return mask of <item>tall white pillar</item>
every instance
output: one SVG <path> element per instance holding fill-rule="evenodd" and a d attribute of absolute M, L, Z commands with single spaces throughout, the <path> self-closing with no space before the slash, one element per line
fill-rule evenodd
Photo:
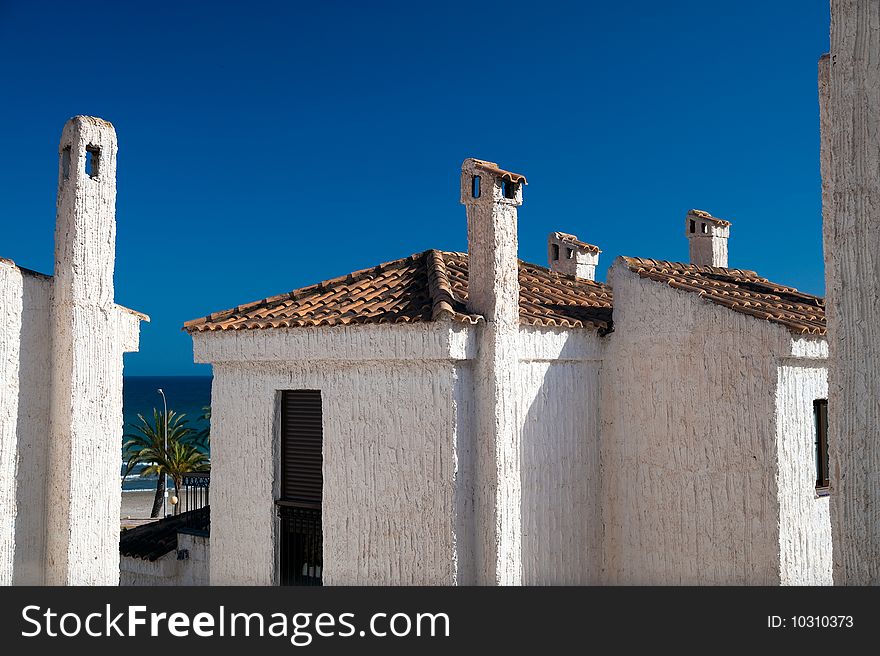
<path fill-rule="evenodd" d="M 47 514 L 46 522 L 47 554 L 46 583 L 62 585 L 96 584 L 117 585 L 119 578 L 120 455 L 122 427 L 122 345 L 119 328 L 119 309 L 114 305 L 113 276 L 115 255 L 116 137 L 112 124 L 97 118 L 77 116 L 66 123 L 60 143 L 53 297 L 51 304 L 51 359 L 52 367 Z"/>
<path fill-rule="evenodd" d="M 526 182 L 524 176 L 501 170 L 495 163 L 468 158 L 462 165 L 461 184 L 461 201 L 466 207 L 468 226 L 468 308 L 486 318 L 479 330 L 479 349 L 476 366 L 475 383 L 478 413 L 476 444 L 475 511 L 476 529 L 477 583 L 485 585 L 520 585 L 522 580 L 520 436 L 516 419 L 518 384 L 517 338 L 519 327 L 519 292 L 517 246 L 517 207 L 522 204 L 522 187 Z"/>
<path fill-rule="evenodd" d="M 831 468 L 831 508 L 835 583 L 853 585 L 880 584 L 880 0 L 831 0 L 831 54 L 827 63 L 820 62 L 820 91 L 825 91 L 822 106 L 822 170 L 828 335 L 830 355 L 829 382 L 829 452 Z"/>

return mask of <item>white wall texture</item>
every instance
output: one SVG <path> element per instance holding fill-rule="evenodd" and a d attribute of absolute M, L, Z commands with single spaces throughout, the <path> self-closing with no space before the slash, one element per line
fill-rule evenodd
<path fill-rule="evenodd" d="M 43 580 L 45 549 L 43 521 L 45 515 L 46 473 L 50 375 L 49 340 L 49 306 L 51 278 L 20 269 L 8 260 L 0 260 L 0 518 L 0 585 L 22 584 L 29 585 L 41 584 Z"/>
<path fill-rule="evenodd" d="M 517 207 L 522 204 L 522 186 L 517 184 L 512 198 L 506 198 L 502 190 L 502 179 L 478 168 L 476 160 L 466 159 L 462 165 L 460 200 L 466 207 L 468 232 L 468 309 L 483 316 L 484 320 L 477 331 L 479 355 L 475 362 L 474 392 L 477 406 L 476 429 L 474 434 L 475 498 L 477 581 L 482 584 L 516 585 L 522 582 L 522 526 L 521 440 L 517 419 L 516 394 L 520 388 L 517 349 L 519 322 L 519 271 L 517 253 Z M 480 197 L 475 198 L 472 193 L 472 178 L 479 175 L 482 180 Z"/>
<path fill-rule="evenodd" d="M 281 389 L 321 389 L 324 417 L 324 493 L 323 506 L 324 562 L 323 578 L 326 584 L 453 584 L 461 581 L 458 569 L 472 559 L 471 534 L 459 535 L 458 506 L 470 507 L 469 491 L 462 488 L 469 471 L 468 454 L 459 452 L 455 384 L 471 384 L 468 370 L 456 368 L 446 350 L 442 360 L 431 349 L 457 329 L 446 322 L 430 326 L 380 326 L 321 330 L 321 341 L 306 362 L 260 362 L 271 356 L 247 347 L 264 342 L 259 330 L 239 333 L 236 351 L 244 360 L 215 362 L 212 395 L 212 510 L 211 583 L 216 584 L 273 584 L 276 579 L 276 516 L 278 444 L 277 403 Z M 374 353 L 393 353 L 394 360 L 340 361 L 340 354 L 364 349 L 374 344 Z M 197 352 L 212 351 L 215 335 L 194 334 Z M 277 332 L 279 340 L 309 338 L 298 329 Z M 402 344 L 429 344 L 429 349 L 406 350 Z"/>
<path fill-rule="evenodd" d="M 779 367 L 776 397 L 776 430 L 778 458 L 778 490 L 780 545 L 780 583 L 784 585 L 832 585 L 831 527 L 829 505 L 830 497 L 818 498 L 815 493 L 816 471 L 814 446 L 815 430 L 813 400 L 827 398 L 827 370 L 825 361 L 799 361 L 792 359 L 789 363 Z"/>
<path fill-rule="evenodd" d="M 601 371 L 602 458 L 605 582 L 631 584 L 770 584 L 823 579 L 830 551 L 822 511 L 827 502 L 803 497 L 814 489 L 807 479 L 814 466 L 806 410 L 822 387 L 821 375 L 811 369 L 778 371 L 777 363 L 792 354 L 792 337 L 784 328 L 715 306 L 695 296 L 637 276 L 616 262 L 608 279 L 615 290 L 615 326 Z M 786 528 L 780 528 L 780 496 L 797 498 L 787 509 Z M 795 514 L 808 521 L 818 532 L 793 530 Z M 781 474 L 777 460 L 797 456 L 797 463 L 787 461 Z M 777 411 L 777 399 L 789 405 Z M 779 562 L 784 544 L 785 568 Z M 785 424 L 777 426 L 777 412 Z"/>
<path fill-rule="evenodd" d="M 599 373 L 602 345 L 596 331 L 524 328 L 520 332 L 520 367 L 517 403 L 522 444 L 522 583 L 529 585 L 583 585 L 599 583 L 602 542 L 599 447 Z"/>
<path fill-rule="evenodd" d="M 880 115 L 880 4 L 876 0 L 831 0 L 831 59 L 820 63 L 823 199 L 823 230 L 826 271 L 828 333 L 830 337 L 829 408 L 829 449 L 834 490 L 831 513 L 834 528 L 835 582 L 843 584 L 880 584 L 880 442 L 877 438 L 880 425 L 880 277 L 877 272 L 880 249 L 880 143 L 877 133 Z"/>

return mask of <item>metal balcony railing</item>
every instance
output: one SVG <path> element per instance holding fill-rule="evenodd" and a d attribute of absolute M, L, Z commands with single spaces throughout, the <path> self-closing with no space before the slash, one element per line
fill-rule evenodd
<path fill-rule="evenodd" d="M 311 504 L 286 501 L 278 501 L 277 505 L 280 521 L 279 549 L 280 553 L 280 584 L 287 586 L 322 586 L 323 550 L 321 511 L 320 504 Z"/>

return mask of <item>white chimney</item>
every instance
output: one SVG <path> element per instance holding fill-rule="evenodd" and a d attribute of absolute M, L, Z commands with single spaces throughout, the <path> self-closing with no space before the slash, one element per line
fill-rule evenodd
<path fill-rule="evenodd" d="M 521 535 L 522 491 L 519 421 L 515 400 L 520 391 L 518 342 L 519 328 L 519 268 L 517 254 L 517 207 L 522 204 L 522 186 L 527 183 L 524 176 L 501 169 L 495 163 L 469 158 L 462 163 L 460 201 L 466 206 L 468 231 L 468 309 L 483 316 L 486 321 L 475 330 L 478 344 L 474 375 L 474 390 L 477 412 L 473 446 L 475 479 L 479 482 L 474 492 L 475 548 L 476 562 L 473 581 L 479 585 L 521 585 L 523 568 Z"/>
<path fill-rule="evenodd" d="M 708 212 L 696 209 L 688 210 L 686 218 L 686 232 L 690 245 L 690 263 L 695 265 L 728 268 L 728 241 L 730 234 L 730 222 L 713 216 Z"/>
<path fill-rule="evenodd" d="M 470 158 L 462 163 L 460 201 L 466 207 L 468 227 L 468 309 L 484 316 L 487 322 L 496 322 L 519 327 L 519 302 L 517 222 L 517 207 L 522 204 L 522 186 L 527 184 L 525 176 L 500 169 L 496 163 Z"/>
<path fill-rule="evenodd" d="M 596 246 L 579 241 L 575 235 L 559 232 L 552 232 L 548 238 L 548 254 L 549 268 L 555 272 L 569 275 L 588 280 L 595 280 L 595 269 L 598 263 L 600 249 Z"/>

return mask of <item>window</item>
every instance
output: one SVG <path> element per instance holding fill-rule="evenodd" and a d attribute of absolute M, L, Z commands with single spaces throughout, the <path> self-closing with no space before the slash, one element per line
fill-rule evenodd
<path fill-rule="evenodd" d="M 97 146 L 89 145 L 86 150 L 85 173 L 93 179 L 98 177 L 100 165 L 100 150 Z"/>
<path fill-rule="evenodd" d="M 828 430 L 827 399 L 818 399 L 813 402 L 815 435 L 814 446 L 816 478 L 816 493 L 821 496 L 827 496 L 830 492 L 828 446 L 827 434 Z"/>
<path fill-rule="evenodd" d="M 508 180 L 502 180 L 502 188 L 503 196 L 508 199 L 516 199 L 516 183 Z"/>
<path fill-rule="evenodd" d="M 472 178 L 472 198 L 479 198 L 481 190 L 480 191 L 480 186 L 481 180 L 479 175 L 473 175 Z"/>
<path fill-rule="evenodd" d="M 558 261 L 559 259 L 559 245 L 557 244 L 552 244 L 551 246 L 551 250 L 552 260 L 554 261 Z"/>
<path fill-rule="evenodd" d="M 321 392 L 317 390 L 288 390 L 281 393 L 281 435 L 280 498 L 276 502 L 280 522 L 277 545 L 279 584 L 284 585 L 321 585 L 323 561 L 322 511 L 323 465 L 323 429 Z"/>

